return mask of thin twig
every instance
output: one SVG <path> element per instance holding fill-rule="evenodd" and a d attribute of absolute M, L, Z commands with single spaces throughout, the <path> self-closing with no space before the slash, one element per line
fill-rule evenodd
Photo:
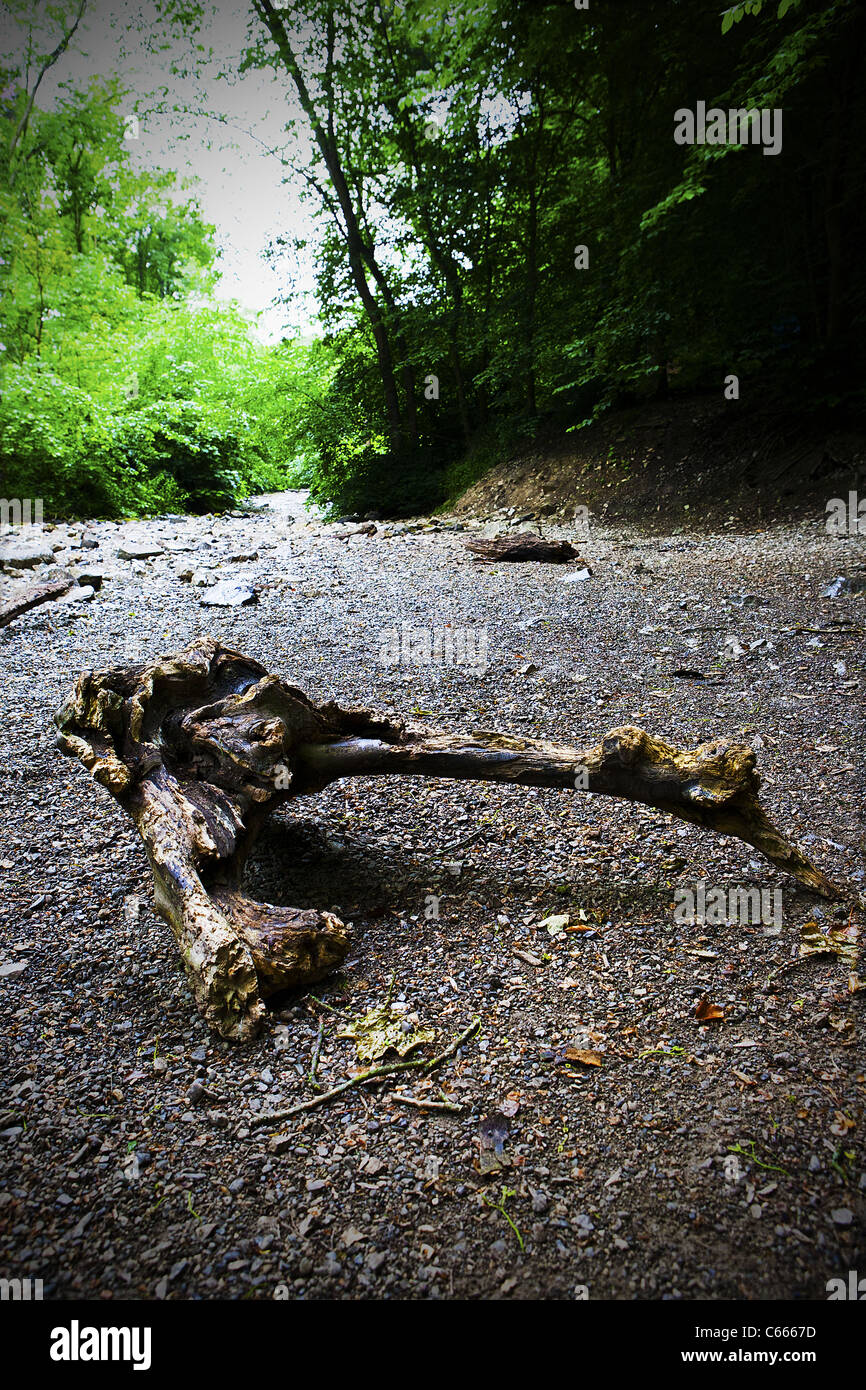
<path fill-rule="evenodd" d="M 341 1017 L 348 1017 L 345 1011 L 335 1008 L 312 994 L 308 994 L 307 998 L 311 999 L 325 1009 L 330 1012 Z"/>
<path fill-rule="evenodd" d="M 278 1124 L 299 1114 L 316 1108 L 351 1088 L 379 1078 L 410 1069 L 430 1071 L 447 1059 L 480 1028 L 480 1020 L 476 1020 L 466 1029 L 438 1056 L 429 1060 L 420 1059 L 382 1066 L 357 1074 L 349 1080 L 309 1100 L 284 1110 L 250 1117 L 249 1123 L 251 1128 Z"/>
<path fill-rule="evenodd" d="M 416 1108 L 458 1114 L 462 1113 L 464 1108 L 461 1104 L 413 1097 L 397 1092 L 393 1092 L 388 1096 L 389 1100 L 405 1104 Z"/>
<path fill-rule="evenodd" d="M 322 1087 L 316 1079 L 316 1075 L 319 1062 L 324 1030 L 324 1018 L 322 1017 L 319 1022 L 318 1034 L 313 1056 L 309 1076 L 309 1081 L 312 1088 L 318 1091 L 322 1091 Z"/>
<path fill-rule="evenodd" d="M 768 977 L 764 988 L 769 990 L 778 977 L 786 974 L 811 960 L 831 957 L 844 960 L 843 954 L 832 946 L 810 951 L 778 966 Z"/>
<path fill-rule="evenodd" d="M 833 622 L 825 627 L 810 627 L 799 625 L 781 630 L 787 633 L 807 633 L 827 636 L 838 635 L 848 635 L 852 632 L 862 630 L 860 625 L 847 621 L 843 622 Z"/>
<path fill-rule="evenodd" d="M 441 848 L 442 853 L 449 853 L 464 848 L 468 846 L 485 835 L 487 831 L 486 826 L 464 839 L 451 844 L 446 845 Z"/>

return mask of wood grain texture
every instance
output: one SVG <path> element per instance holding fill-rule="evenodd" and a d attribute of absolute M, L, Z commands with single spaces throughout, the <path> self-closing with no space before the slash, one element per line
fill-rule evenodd
<path fill-rule="evenodd" d="M 198 1009 L 222 1036 L 242 1040 L 256 1033 L 264 1017 L 263 999 L 277 990 L 317 982 L 342 961 L 350 945 L 345 925 L 332 913 L 279 907 L 253 901 L 240 891 L 244 865 L 265 820 L 274 808 L 295 797 L 313 794 L 341 777 L 391 774 L 480 780 L 581 791 L 643 803 L 708 829 L 744 840 L 811 890 L 830 897 L 839 895 L 833 885 L 769 819 L 760 804 L 755 752 L 747 746 L 718 740 L 691 750 L 675 747 L 632 725 L 611 730 L 599 744 L 578 748 L 490 732 L 450 734 L 334 704 L 314 705 L 300 688 L 269 674 L 260 664 L 205 637 L 178 654 L 146 664 L 83 673 L 57 717 L 59 749 L 79 760 L 128 812 L 141 834 L 154 875 L 156 907 L 173 929 Z"/>

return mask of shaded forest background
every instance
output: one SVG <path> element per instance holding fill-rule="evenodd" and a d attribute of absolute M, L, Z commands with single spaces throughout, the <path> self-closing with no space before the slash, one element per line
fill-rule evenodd
<path fill-rule="evenodd" d="M 315 209 L 319 336 L 263 346 L 242 310 L 216 302 L 217 238 L 190 188 L 168 171 L 133 172 L 125 136 L 128 105 L 119 75 L 96 77 L 84 88 L 66 84 L 50 110 L 40 105 L 40 75 L 60 67 L 88 2 L 17 6 L 28 46 L 2 58 L 0 89 L 0 489 L 5 497 L 42 497 L 47 514 L 119 515 L 228 508 L 253 490 L 303 484 L 335 511 L 404 514 L 437 506 L 541 433 L 577 431 L 619 407 L 709 393 L 721 398 L 726 377 L 739 378 L 738 411 L 778 412 L 788 423 L 851 420 L 863 412 L 866 197 L 866 8 L 856 0 L 752 0 L 721 13 L 714 0 L 596 0 L 584 11 L 568 0 L 351 0 L 251 1 L 248 41 L 235 70 L 277 72 L 286 100 L 285 177 L 301 181 Z M 678 145 L 673 115 L 700 102 L 723 108 L 782 108 L 783 150 L 767 156 L 758 145 Z M 196 63 L 205 52 L 210 6 L 162 0 L 159 20 L 175 63 Z"/>

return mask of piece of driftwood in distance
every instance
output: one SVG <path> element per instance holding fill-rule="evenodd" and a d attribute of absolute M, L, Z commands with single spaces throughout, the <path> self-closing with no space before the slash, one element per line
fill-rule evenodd
<path fill-rule="evenodd" d="M 180 653 L 145 664 L 83 673 L 57 717 L 59 748 L 78 759 L 127 811 L 141 834 L 154 876 L 156 908 L 172 926 L 200 1013 L 225 1037 L 242 1040 L 254 1034 L 264 1019 L 263 998 L 286 987 L 308 985 L 327 975 L 345 956 L 349 944 L 346 926 L 332 913 L 275 906 L 252 901 L 240 889 L 245 861 L 266 818 L 277 806 L 348 776 L 395 774 L 482 780 L 596 793 L 647 804 L 691 823 L 743 839 L 814 892 L 838 897 L 832 883 L 770 822 L 759 803 L 755 753 L 747 746 L 720 741 L 680 750 L 632 725 L 614 729 L 595 746 L 576 748 L 495 733 L 448 734 L 332 704 L 316 705 L 297 687 L 270 675 L 261 664 L 204 637 Z"/>
<path fill-rule="evenodd" d="M 31 609 L 44 603 L 61 597 L 76 585 L 77 581 L 73 575 L 65 574 L 63 576 L 41 584 L 29 585 L 16 593 L 13 598 L 0 606 L 0 627 L 6 626 Z"/>
<path fill-rule="evenodd" d="M 530 533 L 521 533 L 514 535 L 501 535 L 491 539 L 474 538 L 463 541 L 465 548 L 481 559 L 512 562 L 531 561 L 551 563 L 568 563 L 579 558 L 578 552 L 569 542 L 562 540 L 548 540 Z"/>
<path fill-rule="evenodd" d="M 370 522 L 349 530 L 334 533 L 337 540 L 346 541 L 352 537 L 361 535 L 368 538 L 372 538 L 378 535 L 378 529 L 375 523 Z"/>

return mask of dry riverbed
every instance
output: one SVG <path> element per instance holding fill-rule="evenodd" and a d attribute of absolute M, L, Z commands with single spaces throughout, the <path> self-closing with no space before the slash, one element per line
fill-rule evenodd
<path fill-rule="evenodd" d="M 0 1133 L 0 1276 L 43 1278 L 46 1298 L 574 1298 L 826 1299 L 826 1281 L 865 1266 L 863 999 L 855 954 L 863 900 L 863 538 L 827 536 L 823 521 L 712 534 L 544 527 L 574 543 L 589 565 L 479 564 L 462 549 L 463 527 L 493 534 L 495 519 L 380 524 L 373 537 L 322 524 L 290 493 L 232 517 L 58 526 L 39 537 L 54 557 L 0 580 L 0 602 L 60 566 L 94 582 L 0 630 L 3 695 L 0 776 L 0 985 L 4 1007 Z M 153 914 L 145 853 L 114 800 L 53 748 L 52 716 L 80 670 L 150 658 L 208 632 L 323 699 L 371 706 L 455 730 L 482 727 L 581 744 L 629 722 L 684 746 L 723 736 L 756 747 L 768 811 L 844 891 L 839 905 L 811 896 L 744 846 L 617 800 L 479 784 L 380 778 L 341 783 L 280 813 L 266 830 L 249 871 L 249 891 L 267 900 L 332 909 L 353 925 L 353 947 L 342 971 L 308 995 L 274 999 L 264 1034 L 242 1048 L 219 1041 L 196 1015 L 169 928 Z M 270 1128 L 251 1120 L 314 1095 L 308 1076 L 321 1030 L 318 1083 L 334 1086 L 359 1064 L 343 1026 L 386 999 L 393 976 L 393 1003 L 408 1025 L 435 1029 L 432 1056 L 477 1018 L 480 1030 L 430 1077 L 407 1073 Z M 718 925 L 677 921 L 676 893 L 700 885 L 781 892 L 780 918 Z M 414 664 L 426 633 L 452 636 L 467 662 Z M 225 608 L 202 602 L 224 580 L 246 586 L 255 601 Z M 837 951 L 799 959 L 805 932 L 833 935 Z M 392 1099 L 395 1092 L 460 1108 L 429 1111 Z"/>

